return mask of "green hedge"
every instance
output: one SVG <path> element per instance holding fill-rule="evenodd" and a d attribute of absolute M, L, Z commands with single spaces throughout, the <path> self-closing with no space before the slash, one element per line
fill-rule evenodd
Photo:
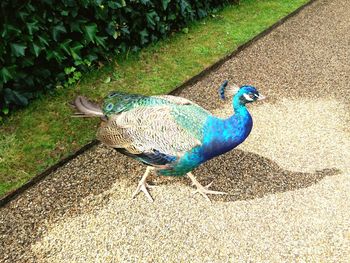
<path fill-rule="evenodd" d="M 87 70 L 98 61 L 105 60 L 121 52 L 136 51 L 149 43 L 164 37 L 170 32 L 181 29 L 190 21 L 204 17 L 231 1 L 227 0 L 137 0 L 37 0 L 30 1 L 14 0 L 1 0 L 0 31 L 1 40 L 0 45 L 0 110 L 4 114 L 17 105 L 27 105 L 29 100 L 38 96 L 45 91 L 53 91 L 58 84 L 68 85 L 74 83 L 81 77 L 81 73 Z"/>

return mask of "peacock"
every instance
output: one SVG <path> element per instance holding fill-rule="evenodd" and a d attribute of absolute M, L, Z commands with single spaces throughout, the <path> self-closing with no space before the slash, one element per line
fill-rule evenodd
<path fill-rule="evenodd" d="M 142 191 L 152 203 L 153 199 L 148 190 L 151 186 L 145 181 L 152 171 L 159 175 L 170 176 L 181 176 L 188 175 L 196 189 L 195 193 L 200 193 L 206 200 L 211 201 L 206 194 L 227 194 L 223 192 L 215 191 L 209 189 L 212 183 L 203 187 L 196 179 L 191 171 L 203 163 L 215 157 L 230 151 L 243 142 L 251 132 L 253 124 L 252 118 L 246 107 L 247 104 L 264 98 L 255 87 L 248 85 L 241 86 L 229 85 L 227 80 L 219 87 L 219 94 L 222 100 L 229 96 L 233 97 L 232 102 L 234 114 L 228 118 L 223 119 L 214 116 L 208 111 L 197 104 L 185 98 L 170 95 L 148 96 L 118 92 L 112 92 L 104 100 L 102 108 L 82 96 L 78 96 L 75 100 L 75 105 L 79 113 L 75 116 L 88 117 L 100 117 L 102 121 L 97 133 L 97 139 L 121 153 L 137 160 L 146 165 L 146 170 L 133 194 L 132 198 Z"/>

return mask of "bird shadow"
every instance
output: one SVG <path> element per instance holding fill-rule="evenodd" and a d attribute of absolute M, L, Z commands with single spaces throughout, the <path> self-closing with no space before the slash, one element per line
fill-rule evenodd
<path fill-rule="evenodd" d="M 341 170 L 334 168 L 318 170 L 312 173 L 290 171 L 282 168 L 275 162 L 267 158 L 257 154 L 237 149 L 226 154 L 209 161 L 192 172 L 202 185 L 206 185 L 213 181 L 211 190 L 223 191 L 228 195 L 210 195 L 211 200 L 230 202 L 241 200 L 260 198 L 266 195 L 281 192 L 286 192 L 309 187 L 317 183 L 327 176 L 333 176 L 341 173 Z M 169 180 L 159 177 L 152 181 L 157 184 L 169 184 L 173 180 Z M 178 181 L 189 186 L 190 181 L 181 179 Z"/>

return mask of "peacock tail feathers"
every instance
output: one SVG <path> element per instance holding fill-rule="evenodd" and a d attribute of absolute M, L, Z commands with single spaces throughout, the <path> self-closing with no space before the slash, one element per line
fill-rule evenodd
<path fill-rule="evenodd" d="M 119 113 L 130 110 L 134 108 L 141 107 L 141 106 L 146 107 L 150 106 L 175 104 L 180 105 L 196 105 L 191 101 L 184 98 L 167 95 L 151 96 L 147 96 L 136 94 L 128 94 L 120 92 L 113 92 L 106 97 L 104 101 L 102 109 L 105 115 L 109 116 L 110 115 Z M 197 105 L 200 108 L 202 107 Z"/>
<path fill-rule="evenodd" d="M 91 102 L 86 98 L 82 96 L 77 96 L 77 97 L 74 102 L 74 104 L 75 108 L 79 111 L 73 116 L 78 117 L 104 117 L 104 114 L 102 110 L 98 105 Z"/>

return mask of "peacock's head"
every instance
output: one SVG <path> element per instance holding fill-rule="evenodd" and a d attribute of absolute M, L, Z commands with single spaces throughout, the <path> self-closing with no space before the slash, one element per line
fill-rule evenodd
<path fill-rule="evenodd" d="M 236 94 L 236 95 L 234 96 L 239 98 L 239 102 L 242 104 L 250 103 L 258 100 L 262 100 L 266 97 L 260 94 L 259 93 L 255 87 L 248 85 L 244 85 L 243 87 L 242 85 Z"/>
<path fill-rule="evenodd" d="M 259 93 L 255 87 L 249 85 L 245 85 L 240 87 L 234 84 L 235 85 L 228 85 L 228 81 L 227 80 L 220 86 L 219 91 L 220 96 L 223 101 L 226 97 L 225 95 L 233 96 L 234 94 L 234 100 L 239 103 L 244 105 L 244 104 L 253 102 L 259 100 L 263 100 L 265 97 Z"/>

